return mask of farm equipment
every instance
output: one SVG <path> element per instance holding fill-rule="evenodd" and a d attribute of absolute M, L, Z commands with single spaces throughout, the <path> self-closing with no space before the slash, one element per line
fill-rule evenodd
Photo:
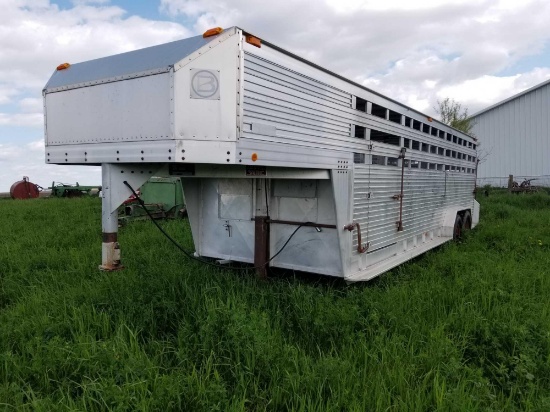
<path fill-rule="evenodd" d="M 51 189 L 51 197 L 67 197 L 71 198 L 84 196 L 85 195 L 89 196 L 98 195 L 101 190 L 101 186 L 81 186 L 77 181 L 75 185 L 60 183 L 54 181 L 49 189 Z"/>
<path fill-rule="evenodd" d="M 514 180 L 512 174 L 509 177 L 509 191 L 512 193 L 534 193 L 539 191 L 539 187 L 531 184 L 532 180 L 538 180 L 535 178 L 525 179 L 520 183 Z"/>
<path fill-rule="evenodd" d="M 38 198 L 41 190 L 42 192 L 42 187 L 29 181 L 29 177 L 24 176 L 22 180 L 17 182 L 13 183 L 10 189 L 10 195 L 12 199 L 25 199 Z"/>
<path fill-rule="evenodd" d="M 138 194 L 143 203 L 144 207 L 134 195 L 128 198 L 119 209 L 119 224 L 123 225 L 132 220 L 148 219 L 147 210 L 154 219 L 163 219 L 184 217 L 186 213 L 182 185 L 179 177 L 151 177 L 147 182 L 143 184 Z"/>

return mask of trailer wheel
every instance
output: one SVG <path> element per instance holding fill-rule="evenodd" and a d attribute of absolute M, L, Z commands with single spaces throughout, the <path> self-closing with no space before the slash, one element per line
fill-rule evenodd
<path fill-rule="evenodd" d="M 463 219 L 463 228 L 462 226 L 463 232 L 471 230 L 472 226 L 472 222 L 471 213 L 468 211 L 467 210 L 464 214 Z"/>
<path fill-rule="evenodd" d="M 457 213 L 455 220 L 453 232 L 453 240 L 457 240 L 461 239 L 463 230 L 463 222 L 462 217 L 458 214 Z"/>

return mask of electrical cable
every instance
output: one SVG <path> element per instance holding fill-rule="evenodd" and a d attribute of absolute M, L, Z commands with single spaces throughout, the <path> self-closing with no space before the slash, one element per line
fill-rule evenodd
<path fill-rule="evenodd" d="M 193 255 L 193 254 L 186 250 L 162 228 L 154 218 L 146 207 L 144 202 L 137 194 L 131 185 L 127 181 L 123 181 L 123 184 L 127 186 L 135 197 L 150 219 L 166 238 L 172 242 L 175 246 L 189 258 L 210 266 L 213 266 L 222 269 L 237 270 L 241 270 L 245 271 L 259 269 L 263 268 L 282 252 L 299 229 L 310 222 L 305 222 L 297 227 L 278 251 L 275 255 L 274 255 L 262 265 L 243 268 L 240 268 L 213 263 L 199 258 Z"/>

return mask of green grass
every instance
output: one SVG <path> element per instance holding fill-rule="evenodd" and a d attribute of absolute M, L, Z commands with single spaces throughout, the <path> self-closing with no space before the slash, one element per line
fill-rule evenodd
<path fill-rule="evenodd" d="M 482 199 L 482 222 L 463 242 L 445 245 L 368 283 L 350 285 L 323 277 L 288 274 L 263 282 L 248 274 L 216 270 L 191 261 L 175 250 L 150 222 L 133 222 L 119 233 L 125 271 L 106 273 L 97 271 L 101 252 L 100 200 L 96 199 L 46 199 L 0 202 L 0 410 L 57 411 L 71 410 L 164 411 L 285 411 L 476 411 L 550 410 L 550 197 L 546 194 L 515 196 L 497 193 Z M 163 222 L 166 229 L 192 250 L 188 227 L 180 222 Z"/>

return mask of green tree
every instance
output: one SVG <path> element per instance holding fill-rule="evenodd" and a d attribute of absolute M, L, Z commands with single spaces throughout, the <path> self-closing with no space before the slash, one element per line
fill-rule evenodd
<path fill-rule="evenodd" d="M 441 101 L 437 99 L 437 106 L 433 108 L 438 114 L 442 122 L 471 136 L 474 136 L 472 130 L 475 124 L 474 120 L 468 115 L 468 109 L 462 106 L 462 104 L 454 100 L 447 97 Z"/>

